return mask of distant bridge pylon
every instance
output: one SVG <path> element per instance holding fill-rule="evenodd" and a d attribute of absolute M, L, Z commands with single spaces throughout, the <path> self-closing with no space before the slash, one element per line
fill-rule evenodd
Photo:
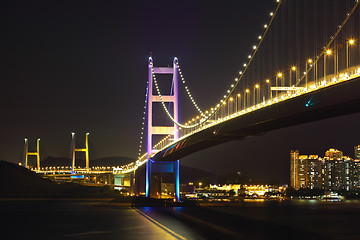
<path fill-rule="evenodd" d="M 40 139 L 37 139 L 36 151 L 34 152 L 29 152 L 28 149 L 28 140 L 29 139 L 25 138 L 25 168 L 28 168 L 28 156 L 36 156 L 37 158 L 37 170 L 40 170 L 40 150 L 39 152 L 40 146 Z"/>
<path fill-rule="evenodd" d="M 85 152 L 86 162 L 86 171 L 89 171 L 89 154 L 88 139 L 89 133 L 86 133 L 85 144 L 85 148 L 76 148 L 75 143 L 75 139 L 76 137 L 74 132 L 71 133 L 72 137 L 72 165 L 71 172 L 74 172 L 75 170 L 75 164 L 76 156 L 76 152 Z"/>

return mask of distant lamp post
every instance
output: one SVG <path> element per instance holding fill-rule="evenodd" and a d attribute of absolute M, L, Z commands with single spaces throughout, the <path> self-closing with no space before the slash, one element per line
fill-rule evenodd
<path fill-rule="evenodd" d="M 272 98 L 272 94 L 271 87 L 270 79 L 266 79 L 265 81 L 268 85 L 268 95 L 270 99 Z"/>
<path fill-rule="evenodd" d="M 202 182 L 199 182 L 199 188 L 203 187 L 202 186 Z"/>
<path fill-rule="evenodd" d="M 350 58 L 349 53 L 349 45 L 354 45 L 355 41 L 354 39 L 349 39 L 346 45 L 346 60 L 347 72 L 350 64 L 350 61 L 349 56 Z"/>
<path fill-rule="evenodd" d="M 256 84 L 254 87 L 254 105 L 256 105 L 259 100 L 258 101 L 258 97 L 259 91 L 255 91 L 258 90 L 260 86 L 258 85 L 260 84 Z"/>
<path fill-rule="evenodd" d="M 290 69 L 289 75 L 290 81 L 289 86 L 290 84 L 290 88 L 292 85 L 292 72 L 295 72 L 295 80 L 296 78 L 296 67 L 294 66 L 293 65 Z"/>
<path fill-rule="evenodd" d="M 327 56 L 333 55 L 332 54 L 332 50 L 331 49 L 327 49 L 326 51 L 325 49 L 324 60 L 324 80 L 326 80 L 326 60 Z"/>
<path fill-rule="evenodd" d="M 311 64 L 312 63 L 312 59 L 308 59 L 306 63 L 306 68 L 305 75 L 306 73 L 305 79 L 306 79 L 305 83 L 305 87 L 307 88 L 308 80 L 308 64 Z"/>
<path fill-rule="evenodd" d="M 282 78 L 283 76 L 283 75 L 280 71 L 278 74 L 277 72 L 276 79 L 276 87 L 278 87 L 278 80 Z M 278 95 L 278 90 L 276 90 L 276 98 Z"/>
<path fill-rule="evenodd" d="M 241 110 L 241 95 L 239 92 L 236 96 L 236 112 L 240 111 L 239 110 L 239 106 Z M 240 98 L 240 103 L 239 101 Z"/>
<path fill-rule="evenodd" d="M 229 116 L 231 112 L 232 113 L 233 112 L 233 108 L 232 103 L 233 101 L 233 97 L 230 97 L 229 100 L 228 110 L 228 114 Z"/>
<path fill-rule="evenodd" d="M 245 108 L 248 107 L 249 101 L 249 94 L 250 90 L 248 89 L 246 89 L 245 92 L 245 97 L 244 95 L 245 103 Z"/>

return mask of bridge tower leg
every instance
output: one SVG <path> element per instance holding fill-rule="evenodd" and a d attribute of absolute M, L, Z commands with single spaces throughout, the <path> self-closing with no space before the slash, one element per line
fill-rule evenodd
<path fill-rule="evenodd" d="M 88 139 L 89 133 L 86 133 L 85 144 L 85 148 L 76 148 L 75 143 L 75 137 L 76 139 L 75 133 L 72 132 L 71 134 L 72 136 L 72 145 L 71 149 L 72 153 L 72 165 L 71 172 L 74 173 L 75 169 L 75 163 L 76 157 L 75 153 L 78 152 L 85 152 L 86 164 L 86 166 L 85 166 L 87 173 L 89 170 L 89 154 Z"/>
<path fill-rule="evenodd" d="M 37 141 L 36 152 L 29 152 L 28 149 L 28 140 L 29 139 L 25 138 L 25 167 L 28 168 L 28 156 L 32 155 L 37 157 L 37 170 L 40 170 L 40 150 L 39 152 L 40 146 L 40 139 L 37 139 Z"/>
<path fill-rule="evenodd" d="M 173 117 L 175 121 L 178 121 L 179 116 L 178 101 L 178 75 L 177 58 L 175 58 L 173 63 L 173 67 L 154 67 L 152 58 L 150 56 L 148 64 L 148 99 L 147 116 L 148 126 L 147 143 L 147 149 L 146 178 L 146 197 L 157 197 L 152 190 L 152 172 L 172 172 L 174 175 L 175 193 L 175 197 L 176 201 L 180 201 L 180 192 L 179 188 L 180 184 L 179 175 L 179 160 L 173 162 L 169 162 L 157 163 L 153 162 L 150 157 L 153 152 L 153 145 L 152 140 L 153 135 L 172 135 L 174 139 L 179 139 L 179 134 L 178 127 L 175 123 L 173 126 L 153 126 L 153 108 L 152 104 L 155 102 L 161 102 L 160 95 L 153 95 L 153 74 L 173 74 L 173 95 L 162 95 L 162 101 L 169 103 L 173 103 Z"/>

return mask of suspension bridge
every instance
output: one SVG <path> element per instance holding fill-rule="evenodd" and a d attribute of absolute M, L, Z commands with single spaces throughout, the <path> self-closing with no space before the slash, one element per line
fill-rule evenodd
<path fill-rule="evenodd" d="M 129 164 L 113 168 L 113 174 L 124 176 L 132 174 L 136 176 L 136 171 L 142 166 L 146 166 L 145 181 L 145 196 L 150 197 L 157 197 L 155 186 L 156 182 L 155 173 L 172 173 L 175 186 L 174 200 L 180 201 L 179 183 L 179 159 L 198 151 L 230 141 L 243 139 L 249 136 L 259 135 L 272 130 L 360 111 L 360 31 L 359 26 L 360 20 L 359 1 L 284 1 L 276 0 L 273 11 L 269 12 L 268 20 L 262 27 L 262 31 L 257 37 L 236 76 L 229 82 L 228 87 L 218 100 L 206 110 L 202 110 L 191 93 L 178 59 L 174 58 L 172 67 L 158 67 L 151 56 L 148 62 L 148 80 L 146 86 L 143 117 L 137 160 Z M 179 113 L 185 110 L 179 108 L 179 92 L 181 85 L 197 113 L 191 118 L 180 121 Z M 171 124 L 158 126 L 153 123 L 154 110 L 152 105 L 156 102 L 160 103 L 167 116 L 171 120 Z M 164 74 L 171 76 L 171 87 L 170 94 L 163 94 L 159 77 Z M 144 152 L 143 145 L 146 141 L 146 149 Z M 90 170 L 87 163 L 85 172 Z"/>

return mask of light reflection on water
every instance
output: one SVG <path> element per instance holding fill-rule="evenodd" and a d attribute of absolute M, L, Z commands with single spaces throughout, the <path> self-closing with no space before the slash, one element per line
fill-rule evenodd
<path fill-rule="evenodd" d="M 266 199 L 245 199 L 241 201 L 235 201 L 227 203 L 221 202 L 202 202 L 199 204 L 203 207 L 220 207 L 227 208 L 225 207 L 238 208 L 256 207 L 263 208 L 280 208 L 278 209 L 285 208 L 294 208 L 307 209 L 305 208 L 314 209 L 360 209 L 360 200 L 335 200 L 329 199 L 325 200 L 321 199 L 288 199 L 284 200 Z"/>
<path fill-rule="evenodd" d="M 243 218 L 255 221 L 274 224 L 282 229 L 288 229 L 295 228 L 297 232 L 300 230 L 306 233 L 306 237 L 315 237 L 311 234 L 317 234 L 322 237 L 310 239 L 360 239 L 360 233 L 358 230 L 358 221 L 360 214 L 360 200 L 327 201 L 311 199 L 297 199 L 277 201 L 264 199 L 264 201 L 241 202 L 236 205 L 220 206 L 207 206 L 204 208 L 214 211 L 235 216 L 239 219 Z"/>
<path fill-rule="evenodd" d="M 289 201 L 288 202 L 289 205 L 298 206 L 305 206 L 303 207 L 309 206 L 328 207 L 334 207 L 332 208 L 343 207 L 347 207 L 356 208 L 360 207 L 360 200 L 343 200 L 329 199 L 325 200 L 309 199 L 293 199 Z"/>
<path fill-rule="evenodd" d="M 244 199 L 243 201 L 233 202 L 228 203 L 214 202 L 200 203 L 201 206 L 209 208 L 220 208 L 225 209 L 227 208 L 236 209 L 236 208 L 243 209 L 249 208 L 253 209 L 256 207 L 260 208 L 277 209 L 287 209 L 291 208 L 300 210 L 308 208 L 311 209 L 331 209 L 335 210 L 348 209 L 360 209 L 360 200 L 331 200 L 309 199 L 289 199 L 285 200 L 263 199 Z"/>

